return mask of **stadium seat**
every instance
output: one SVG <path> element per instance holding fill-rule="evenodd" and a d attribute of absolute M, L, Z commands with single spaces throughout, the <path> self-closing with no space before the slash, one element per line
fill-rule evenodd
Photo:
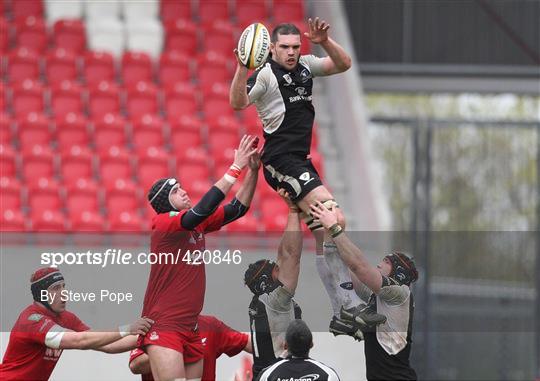
<path fill-rule="evenodd" d="M 61 154 L 61 162 L 60 171 L 64 184 L 70 186 L 76 183 L 80 179 L 93 179 L 93 167 L 94 157 L 92 151 L 85 147 L 77 146 L 72 146 L 70 150 L 66 151 Z"/>
<path fill-rule="evenodd" d="M 123 82 L 126 86 L 143 81 L 144 82 L 151 82 L 153 78 L 152 58 L 147 53 L 131 51 L 127 51 L 122 55 L 121 63 L 122 67 L 121 72 Z"/>
<path fill-rule="evenodd" d="M 88 146 L 90 143 L 90 135 L 88 129 L 89 122 L 83 115 L 74 113 L 70 113 L 58 116 L 55 120 L 56 136 L 59 148 L 61 152 L 69 151 L 71 147 L 78 146 Z"/>
<path fill-rule="evenodd" d="M 117 146 L 108 147 L 108 150 L 100 154 L 100 161 L 99 168 L 100 178 L 102 182 L 116 181 L 118 179 L 131 180 L 133 176 L 133 170 L 131 156 L 125 149 Z"/>
<path fill-rule="evenodd" d="M 48 178 L 53 178 L 55 170 L 55 156 L 51 149 L 47 146 L 41 145 L 35 145 L 30 148 L 23 146 L 22 168 L 22 172 L 27 183 L 29 184 L 38 179 L 43 177 Z"/>
<path fill-rule="evenodd" d="M 153 59 L 157 59 L 162 51 L 164 36 L 163 27 L 161 21 L 154 19 L 150 19 L 146 18 L 142 19 L 133 18 L 127 20 L 126 28 L 127 40 L 127 49 L 135 51 L 145 52 L 145 53 L 150 55 Z M 128 2 L 135 4 L 143 2 Z"/>
<path fill-rule="evenodd" d="M 164 51 L 178 51 L 189 56 L 196 54 L 198 45 L 197 34 L 197 28 L 194 23 L 186 19 L 178 19 L 169 21 L 164 23 L 165 31 L 165 47 Z"/>
<path fill-rule="evenodd" d="M 303 20 L 305 16 L 304 15 L 304 9 L 303 0 L 273 0 L 273 5 L 272 9 L 274 21 L 276 25 L 280 23 L 289 22 L 292 20 Z M 294 23 L 299 27 L 298 23 Z"/>
<path fill-rule="evenodd" d="M 227 165 L 231 166 L 230 165 L 234 162 L 235 148 L 231 147 L 227 147 L 229 148 L 220 148 L 212 149 L 211 152 L 211 156 L 216 166 Z"/>
<path fill-rule="evenodd" d="M 47 0 L 45 3 L 47 18 L 49 22 L 55 22 L 61 19 L 81 19 L 83 16 L 83 0 L 58 1 L 56 0 Z"/>
<path fill-rule="evenodd" d="M 150 82 L 144 82 L 140 81 L 133 86 L 128 87 L 127 89 L 126 110 L 131 119 L 135 119 L 147 114 L 157 114 L 159 109 L 158 102 L 158 91 L 155 85 Z"/>
<path fill-rule="evenodd" d="M 95 85 L 102 81 L 110 82 L 114 82 L 115 78 L 115 72 L 114 59 L 111 53 L 100 51 L 87 51 L 84 56 L 83 75 L 84 81 L 90 86 Z"/>
<path fill-rule="evenodd" d="M 246 27 L 255 22 L 264 22 L 269 16 L 267 10 L 265 1 L 251 0 L 249 1 L 245 0 L 241 0 L 236 2 L 236 19 L 239 26 Z"/>
<path fill-rule="evenodd" d="M 179 82 L 186 82 L 190 80 L 190 60 L 187 55 L 182 54 L 182 52 L 174 51 L 166 51 L 161 54 L 159 61 L 158 79 L 161 84 L 165 86 Z"/>
<path fill-rule="evenodd" d="M 93 119 L 94 133 L 94 141 L 98 151 L 107 151 L 110 147 L 117 146 L 122 147 L 126 145 L 127 139 L 126 127 L 128 127 L 126 120 L 119 115 L 115 114 L 106 114 L 102 117 Z"/>
<path fill-rule="evenodd" d="M 25 0 L 23 1 L 11 1 L 11 7 L 12 17 L 15 19 L 22 18 L 30 16 L 41 18 L 43 17 L 43 7 L 42 0 Z"/>
<path fill-rule="evenodd" d="M 202 147 L 194 145 L 186 147 L 182 149 L 178 149 L 173 152 L 176 157 L 177 165 L 188 164 L 190 163 L 195 164 L 208 164 L 208 152 Z"/>
<path fill-rule="evenodd" d="M 94 118 L 103 116 L 111 113 L 116 114 L 120 112 L 120 88 L 113 82 L 102 81 L 95 85 L 89 87 L 89 95 L 88 106 L 89 112 Z"/>
<path fill-rule="evenodd" d="M 15 43 L 17 47 L 23 47 L 35 52 L 35 53 L 40 54 L 46 50 L 48 42 L 48 37 L 46 24 L 44 20 L 38 17 L 32 16 L 20 18 L 15 18 Z"/>
<path fill-rule="evenodd" d="M 181 184 L 181 187 L 187 191 L 193 206 L 197 202 L 209 191 L 213 184 L 207 179 L 200 179 L 194 178 L 196 179 L 190 179 L 186 182 Z"/>
<path fill-rule="evenodd" d="M 0 172 L 2 176 L 15 177 L 17 174 L 17 155 L 14 149 L 10 145 L 4 144 L 0 144 Z"/>
<path fill-rule="evenodd" d="M 190 131 L 200 133 L 203 128 L 203 124 L 201 120 L 197 117 L 193 115 L 186 114 L 181 116 L 177 118 L 168 118 L 168 122 L 170 126 L 171 134 L 176 131 Z"/>
<path fill-rule="evenodd" d="M 230 84 L 225 82 L 217 82 L 205 87 L 201 88 L 202 97 L 203 101 L 211 99 L 221 99 L 228 100 L 229 96 Z"/>
<path fill-rule="evenodd" d="M 66 207 L 69 215 L 73 216 L 81 213 L 87 210 L 90 211 L 99 211 L 100 203 L 100 189 L 97 183 L 90 179 L 81 178 L 66 187 Z"/>
<path fill-rule="evenodd" d="M 143 230 L 143 222 L 139 216 L 135 212 L 127 211 L 120 212 L 122 213 L 110 215 L 108 220 L 109 224 L 109 230 L 112 232 L 139 232 Z"/>
<path fill-rule="evenodd" d="M 168 118 L 173 120 L 181 117 L 184 115 L 195 115 L 198 110 L 198 106 L 196 96 L 193 91 L 184 91 L 184 89 L 180 89 L 182 83 L 176 83 L 177 86 L 166 90 L 164 100 L 164 106 L 165 112 Z M 190 86 L 187 88 L 194 88 Z"/>
<path fill-rule="evenodd" d="M 26 228 L 26 220 L 24 216 L 20 210 L 14 209 L 4 209 L 2 208 L 0 212 L 0 219 L 1 231 L 5 232 L 8 231 L 24 231 Z"/>
<path fill-rule="evenodd" d="M 210 130 L 213 123 L 216 123 L 219 118 L 224 117 L 234 117 L 234 111 L 227 100 L 221 99 L 209 99 L 203 103 L 203 109 L 205 117 L 205 121 L 210 125 Z"/>
<path fill-rule="evenodd" d="M 202 44 L 205 52 L 213 52 L 227 56 L 230 56 L 234 48 L 236 48 L 237 44 L 233 30 L 224 30 L 210 27 L 204 34 Z"/>
<path fill-rule="evenodd" d="M 118 18 L 91 18 L 87 20 L 88 40 L 89 48 L 93 50 L 101 50 L 108 51 L 116 57 L 120 57 L 124 50 L 126 44 L 125 37 L 125 25 Z M 105 2 L 99 2 L 102 3 L 109 3 L 109 1 Z"/>
<path fill-rule="evenodd" d="M 88 20 L 99 19 L 108 19 L 106 18 L 118 19 L 120 16 L 121 7 L 120 4 L 120 0 L 109 0 L 105 1 L 85 1 L 85 14 Z"/>
<path fill-rule="evenodd" d="M 171 142 L 173 149 L 176 153 L 180 155 L 180 152 L 184 152 L 191 148 L 200 148 L 202 141 L 199 131 L 187 131 L 179 129 L 171 129 Z"/>
<path fill-rule="evenodd" d="M 267 199 L 263 202 L 261 206 L 262 220 L 266 231 L 271 232 L 282 232 L 286 225 L 287 220 L 288 210 L 286 204 L 276 195 L 274 199 Z"/>
<path fill-rule="evenodd" d="M 81 114 L 85 111 L 83 104 L 83 91 L 81 87 L 78 83 L 69 80 L 65 80 L 56 84 L 51 88 L 50 107 L 51 105 L 52 114 L 56 117 L 63 117 L 69 113 Z"/>
<path fill-rule="evenodd" d="M 13 135 L 12 133 L 14 121 L 12 119 L 9 115 L 5 113 L 0 111 L 0 144 L 4 145 L 5 144 L 10 146 Z"/>
<path fill-rule="evenodd" d="M 164 136 L 165 122 L 160 118 L 151 114 L 147 114 L 138 119 L 139 120 L 132 121 L 132 140 L 134 147 L 137 152 L 141 152 L 146 151 L 147 148 L 152 147 L 162 147 L 164 144 Z"/>
<path fill-rule="evenodd" d="M 10 27 L 8 21 L 4 18 L 2 13 L 0 13 L 0 54 L 8 53 L 7 52 L 10 47 Z M 3 70 L 2 68 L 2 72 L 3 74 Z"/>
<path fill-rule="evenodd" d="M 137 175 L 139 179 L 139 184 L 145 189 L 149 189 L 152 184 L 158 179 L 163 178 L 170 177 L 171 173 L 171 163 L 169 159 L 169 155 L 164 150 L 154 147 L 150 147 L 138 158 L 137 171 Z"/>
<path fill-rule="evenodd" d="M 214 83 L 219 82 L 224 83 L 222 82 L 230 83 L 232 79 L 233 74 L 229 67 L 229 60 L 223 55 L 212 51 L 199 56 L 197 59 L 198 64 L 196 70 L 196 74 L 201 87 L 211 87 Z"/>
<path fill-rule="evenodd" d="M 7 176 L 2 176 L 0 179 L 0 209 L 3 211 L 9 209 L 16 210 L 20 210 L 22 202 L 21 201 L 22 195 L 21 193 L 23 188 L 20 182 L 16 178 Z"/>
<path fill-rule="evenodd" d="M 28 191 L 28 206 L 32 212 L 42 209 L 47 208 L 54 210 L 60 210 L 63 206 L 63 199 L 61 196 L 61 188 L 58 182 L 48 177 L 35 178 L 32 183 L 29 184 Z"/>
<path fill-rule="evenodd" d="M 124 19 L 128 21 L 133 20 L 140 21 L 146 21 L 147 19 L 154 20 L 158 19 L 159 11 L 159 0 L 147 0 L 145 1 L 125 1 L 121 2 Z"/>
<path fill-rule="evenodd" d="M 198 13 L 199 19 L 201 23 L 207 23 L 216 20 L 230 20 L 229 7 L 229 1 L 211 0 L 206 1 L 200 1 L 198 5 L 199 5 Z"/>
<path fill-rule="evenodd" d="M 56 210 L 46 209 L 40 209 L 35 211 L 31 215 L 31 226 L 33 231 L 42 232 L 64 232 L 66 229 L 66 216 L 62 213 Z"/>
<path fill-rule="evenodd" d="M 53 30 L 53 43 L 55 47 L 63 49 L 76 55 L 82 54 L 86 47 L 86 36 L 85 25 L 81 20 L 71 19 L 67 19 L 63 20 L 59 20 L 54 23 Z"/>
<path fill-rule="evenodd" d="M 125 211 L 132 212 L 137 212 L 139 208 L 140 204 L 140 200 L 136 194 L 109 194 L 106 198 L 106 211 L 108 215 L 112 215 L 119 214 Z"/>
<path fill-rule="evenodd" d="M 183 163 L 181 164 L 179 163 L 176 170 L 178 180 L 183 184 L 189 182 L 197 180 L 209 181 L 210 177 L 210 172 L 208 166 L 205 164 Z M 187 184 L 186 187 L 190 187 Z"/>
<path fill-rule="evenodd" d="M 241 125 L 235 117 L 227 116 L 218 116 L 215 118 L 213 118 L 213 122 L 209 127 L 209 133 L 212 134 L 219 131 L 228 132 L 234 133 L 238 135 L 241 129 Z"/>
<path fill-rule="evenodd" d="M 180 19 L 192 19 L 192 15 L 191 2 L 189 1 L 167 0 L 160 0 L 160 15 L 163 22 Z"/>
<path fill-rule="evenodd" d="M 253 214 L 253 212 L 247 214 L 240 218 L 226 225 L 226 232 L 236 233 L 249 234 L 258 233 L 261 228 L 261 223 Z"/>
<path fill-rule="evenodd" d="M 84 211 L 69 216 L 69 226 L 71 231 L 76 232 L 100 232 L 104 231 L 106 226 L 104 218 L 98 212 L 92 211 L 88 211 L 84 210 Z"/>
<path fill-rule="evenodd" d="M 18 116 L 23 116 L 29 113 L 42 112 L 44 111 L 44 96 L 45 90 L 39 82 L 29 79 L 27 79 L 13 87 L 12 108 L 15 115 Z"/>
<path fill-rule="evenodd" d="M 230 132 L 220 131 L 212 132 L 211 128 L 209 129 L 208 142 L 209 146 L 214 150 L 219 149 L 223 150 L 229 148 L 233 149 L 237 148 L 240 141 L 239 136 L 237 132 Z"/>
<path fill-rule="evenodd" d="M 39 79 L 39 56 L 27 48 L 21 47 L 22 48 L 17 48 L 8 55 L 7 78 L 10 83 L 18 83 L 28 79 Z"/>
<path fill-rule="evenodd" d="M 49 120 L 45 115 L 33 112 L 23 116 L 17 120 L 17 131 L 18 143 L 22 146 L 42 145 L 47 146 L 52 140 L 52 135 Z"/>

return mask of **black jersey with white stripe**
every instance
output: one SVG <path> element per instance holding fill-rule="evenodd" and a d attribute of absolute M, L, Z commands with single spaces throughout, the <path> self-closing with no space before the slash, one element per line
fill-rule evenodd
<path fill-rule="evenodd" d="M 288 380 L 301 381 L 340 381 L 339 377 L 333 369 L 316 360 L 309 358 L 288 357 L 279 361 L 265 369 L 256 380 L 261 381 L 284 381 Z"/>
<path fill-rule="evenodd" d="M 313 124 L 315 113 L 312 101 L 313 77 L 324 75 L 322 59 L 311 55 L 300 56 L 297 66 L 290 72 L 271 58 L 247 80 L 247 86 L 250 102 L 255 104 L 260 118 L 263 124 L 265 143 L 262 161 L 266 165 L 274 157 L 285 154 L 294 154 L 305 158 L 310 152 Z"/>
<path fill-rule="evenodd" d="M 288 292 L 282 285 L 271 292 L 271 293 L 253 297 L 249 307 L 250 325 L 250 332 L 253 350 L 253 377 L 254 379 L 263 369 L 276 362 L 282 353 L 286 329 L 291 321 L 295 319 L 301 319 L 301 310 L 297 303 L 292 299 L 293 295 Z"/>

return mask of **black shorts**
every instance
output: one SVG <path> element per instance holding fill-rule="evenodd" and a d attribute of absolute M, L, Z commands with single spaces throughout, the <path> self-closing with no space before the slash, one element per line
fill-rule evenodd
<path fill-rule="evenodd" d="M 297 202 L 301 200 L 316 187 L 323 185 L 318 173 L 310 159 L 300 157 L 296 155 L 284 155 L 282 156 L 268 160 L 264 165 L 264 175 L 267 182 L 273 189 L 284 188 L 289 194 L 293 202 Z"/>

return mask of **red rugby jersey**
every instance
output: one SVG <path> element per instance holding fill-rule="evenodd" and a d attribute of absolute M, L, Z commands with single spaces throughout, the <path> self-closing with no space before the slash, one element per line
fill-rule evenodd
<path fill-rule="evenodd" d="M 55 349 L 47 347 L 45 342 L 46 336 L 51 328 L 58 329 L 57 326 L 74 331 L 85 331 L 90 329 L 77 316 L 67 310 L 57 315 L 43 306 L 34 303 L 22 311 L 11 332 L 9 341 L 0 369 L 0 380 L 48 380 L 56 365 L 62 353 L 63 349 Z"/>
<path fill-rule="evenodd" d="M 188 252 L 192 254 L 190 258 L 195 259 L 193 253 L 198 251 L 202 254 L 205 249 L 205 234 L 220 229 L 223 223 L 224 215 L 224 209 L 221 205 L 216 211 L 192 231 L 185 230 L 180 223 L 183 213 L 173 212 L 159 214 L 154 217 L 152 223 L 151 246 L 151 252 L 160 255 L 159 253 L 172 253 L 166 262 L 162 256 L 161 263 L 152 264 L 145 297 L 142 316 L 147 316 L 155 321 L 153 329 L 158 330 L 169 330 L 173 331 L 194 329 L 203 306 L 205 290 L 205 270 L 204 263 L 198 264 L 189 264 L 182 260 Z M 202 258 L 198 258 L 200 263 Z"/>

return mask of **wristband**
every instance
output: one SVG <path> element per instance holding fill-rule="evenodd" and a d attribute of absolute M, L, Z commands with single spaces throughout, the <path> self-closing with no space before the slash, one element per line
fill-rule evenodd
<path fill-rule="evenodd" d="M 242 171 L 242 169 L 236 165 L 232 164 L 224 176 L 224 179 L 229 182 L 229 183 L 234 184 L 240 175 Z"/>
<path fill-rule="evenodd" d="M 127 325 L 123 325 L 118 327 L 118 332 L 119 330 L 120 335 L 122 338 L 127 336 L 130 335 L 130 326 L 128 323 Z"/>
<path fill-rule="evenodd" d="M 328 229 L 333 239 L 334 238 L 336 237 L 344 231 L 342 227 L 337 223 L 336 223 L 333 225 Z"/>

